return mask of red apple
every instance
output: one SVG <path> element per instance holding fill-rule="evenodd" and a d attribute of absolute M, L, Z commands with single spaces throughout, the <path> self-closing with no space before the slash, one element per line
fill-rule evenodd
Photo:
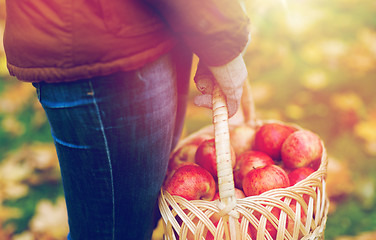
<path fill-rule="evenodd" d="M 216 178 L 217 176 L 217 165 L 216 158 L 215 143 L 215 139 L 213 138 L 211 139 L 203 141 L 200 145 L 199 145 L 195 155 L 195 162 L 207 170 Z M 230 146 L 231 154 L 231 159 L 232 167 L 234 167 L 236 163 L 236 156 L 232 146 Z"/>
<path fill-rule="evenodd" d="M 268 219 L 266 222 L 265 228 L 265 232 L 264 239 L 268 239 L 266 237 L 266 232 L 269 232 L 270 236 L 271 234 L 272 239 L 276 239 L 277 234 L 278 230 Z M 252 239 L 257 239 L 257 230 L 251 223 L 250 225 L 250 231 Z M 275 207 L 271 209 L 271 213 L 278 219 L 280 218 L 280 214 L 281 210 L 279 208 L 275 208 Z M 254 214 L 254 215 L 259 221 L 261 218 L 261 213 L 255 211 Z M 288 219 L 287 219 L 285 228 L 286 227 L 288 226 Z M 278 225 L 278 223 L 275 224 Z"/>
<path fill-rule="evenodd" d="M 235 197 L 236 199 L 240 199 L 245 198 L 245 195 L 243 191 L 239 189 L 235 188 Z M 216 213 L 212 215 L 211 219 L 213 223 L 217 224 L 220 219 L 220 216 Z M 214 201 L 220 199 L 219 192 L 216 192 L 216 193 L 212 201 Z"/>
<path fill-rule="evenodd" d="M 293 169 L 287 168 L 283 163 L 282 164 L 278 164 L 278 166 L 279 166 L 288 174 L 293 170 L 295 169 Z"/>
<path fill-rule="evenodd" d="M 310 163 L 308 166 L 309 167 L 316 171 L 317 170 L 318 170 L 321 164 L 321 155 L 320 157 Z"/>
<path fill-rule="evenodd" d="M 191 162 L 183 162 L 178 165 L 175 165 L 174 168 L 168 170 L 164 181 L 166 182 L 169 181 L 170 178 L 175 174 L 176 170 L 180 168 L 181 167 L 188 165 L 200 166 L 198 164 Z"/>
<path fill-rule="evenodd" d="M 241 189 L 235 188 L 235 195 L 236 199 L 240 199 L 245 198 L 245 194 L 244 193 Z M 212 201 L 216 200 L 220 198 L 219 193 L 220 192 L 216 192 L 216 193 L 213 199 L 212 200 Z"/>
<path fill-rule="evenodd" d="M 218 213 L 214 213 L 211 217 L 210 219 L 213 223 L 216 227 L 217 226 L 220 219 L 220 215 Z M 235 195 L 236 199 L 240 199 L 245 198 L 245 195 L 243 191 L 239 189 L 235 188 Z M 208 232 L 208 234 L 205 239 L 208 240 L 214 239 L 214 236 L 210 233 L 212 232 Z M 214 195 L 213 201 L 218 199 L 220 198 L 219 193 L 220 192 L 216 192 L 215 197 Z"/>
<path fill-rule="evenodd" d="M 205 238 L 203 239 L 208 240 L 214 240 L 214 238 L 213 234 L 209 231 L 207 229 L 206 237 L 204 234 Z M 219 222 L 219 218 L 218 221 L 214 222 L 215 221 L 212 221 L 215 227 L 217 227 Z"/>
<path fill-rule="evenodd" d="M 206 133 L 202 133 L 200 134 L 190 138 L 188 142 L 186 143 L 189 144 L 194 144 L 198 146 L 199 145 L 204 141 L 210 139 L 214 137 L 210 134 Z"/>
<path fill-rule="evenodd" d="M 243 178 L 243 190 L 246 196 L 258 195 L 262 193 L 272 189 L 289 187 L 290 185 L 288 176 L 286 172 L 280 167 L 276 165 L 268 165 L 249 171 L 247 175 Z"/>
<path fill-rule="evenodd" d="M 233 148 L 237 156 L 238 156 L 244 152 L 250 150 L 252 147 L 254 140 L 255 134 L 255 130 L 251 126 L 245 125 L 238 125 L 240 126 L 236 126 L 230 130 L 230 141 Z"/>
<path fill-rule="evenodd" d="M 215 182 L 213 177 L 208 171 L 203 168 L 199 166 L 191 165 L 188 165 L 180 167 L 174 173 L 166 182 L 164 187 L 166 191 L 173 195 L 180 196 L 188 200 L 212 200 L 215 194 L 216 190 Z"/>
<path fill-rule="evenodd" d="M 255 144 L 254 149 L 265 153 L 270 156 L 273 160 L 277 162 L 281 160 L 281 147 L 283 143 L 290 134 L 297 130 L 290 126 L 285 125 L 278 123 L 268 123 L 261 126 L 257 131 L 255 137 Z"/>
<path fill-rule="evenodd" d="M 299 168 L 295 169 L 288 174 L 289 179 L 291 187 L 292 186 L 296 184 L 296 183 L 301 181 L 302 180 L 306 178 L 315 171 L 311 168 L 307 167 L 301 167 L 303 168 Z"/>
<path fill-rule="evenodd" d="M 203 235 L 201 235 L 205 238 L 203 239 L 210 240 L 208 239 L 213 240 L 214 238 L 210 231 L 205 227 L 203 231 Z M 188 229 L 187 235 L 186 239 L 189 240 L 194 240 L 195 238 L 195 234 Z M 196 217 L 191 221 L 197 226 L 200 220 L 198 220 L 200 219 Z M 217 226 L 218 222 L 213 225 Z M 178 239 L 180 239 L 179 235 L 177 238 Z M 184 212 L 188 212 L 186 211 L 184 210 Z M 181 226 L 181 223 L 180 224 Z"/>
<path fill-rule="evenodd" d="M 208 239 L 213 240 L 214 238 L 210 231 L 209 232 L 208 228 L 204 227 L 203 234 L 204 239 Z M 186 239 L 189 240 L 194 240 L 195 238 L 195 234 L 188 228 Z M 175 217 L 179 225 L 181 226 L 183 222 L 179 215 L 178 215 Z M 190 220 L 192 220 L 193 224 L 197 226 L 200 220 L 196 217 Z M 189 212 L 191 212 L 187 209 L 183 209 L 184 213 L 188 216 Z M 175 233 L 174 231 L 176 239 L 181 239 L 181 236 L 178 235 L 176 231 Z M 214 225 L 217 226 L 218 222 L 216 223 L 213 222 Z"/>
<path fill-rule="evenodd" d="M 251 170 L 268 165 L 273 164 L 274 164 L 274 161 L 266 154 L 262 152 L 256 151 L 246 151 L 237 157 L 236 165 L 234 169 L 234 176 L 235 186 L 240 189 L 243 189 L 242 184 L 243 179 L 246 174 Z"/>
<path fill-rule="evenodd" d="M 294 220 L 298 221 L 297 220 L 298 218 L 297 214 L 295 217 L 295 219 L 293 219 L 290 217 L 288 217 L 288 220 L 287 231 L 293 236 L 295 222 Z M 307 217 L 306 213 L 304 212 L 302 208 L 301 207 L 300 214 L 300 219 L 299 219 L 301 223 L 305 226 Z M 296 201 L 294 199 L 290 204 L 290 206 L 289 206 L 295 214 L 296 214 Z M 303 236 L 302 232 L 300 231 L 299 230 L 298 239 L 301 239 Z"/>
<path fill-rule="evenodd" d="M 281 152 L 282 160 L 285 166 L 292 169 L 297 168 L 313 165 L 317 166 L 317 162 L 321 161 L 321 158 L 323 150 L 320 137 L 314 133 L 308 130 L 300 130 L 291 134 L 285 141 L 282 146 Z"/>
<path fill-rule="evenodd" d="M 195 154 L 199 145 L 205 140 L 213 137 L 209 136 L 211 135 L 200 135 L 195 137 L 194 137 L 174 151 L 171 155 L 169 160 L 168 169 L 170 171 L 175 168 L 182 163 L 189 162 L 195 162 Z"/>

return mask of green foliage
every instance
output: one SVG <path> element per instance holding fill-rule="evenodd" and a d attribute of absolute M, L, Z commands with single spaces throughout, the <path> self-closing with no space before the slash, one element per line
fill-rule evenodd
<path fill-rule="evenodd" d="M 354 199 L 351 199 L 342 204 L 342 205 L 336 212 L 328 218 L 326 230 L 326 239 L 335 239 L 335 237 L 344 235 L 355 236 L 363 232 L 371 231 L 375 231 L 376 221 L 376 211 L 371 211 L 368 209 L 363 209 L 359 203 L 359 202 Z M 376 206 L 373 206 L 374 209 Z"/>

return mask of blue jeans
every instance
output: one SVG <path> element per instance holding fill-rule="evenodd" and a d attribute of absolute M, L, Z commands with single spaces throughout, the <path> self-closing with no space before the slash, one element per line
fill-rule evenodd
<path fill-rule="evenodd" d="M 188 88 L 191 55 L 187 54 L 185 60 L 175 54 L 170 53 L 136 71 L 120 72 L 107 76 L 62 83 L 34 83 L 41 103 L 48 117 L 59 160 L 68 214 L 70 232 L 67 238 L 73 240 L 97 240 L 151 239 L 153 228 L 158 217 L 156 204 L 158 195 L 165 176 L 170 152 L 179 137 L 184 117 Z"/>

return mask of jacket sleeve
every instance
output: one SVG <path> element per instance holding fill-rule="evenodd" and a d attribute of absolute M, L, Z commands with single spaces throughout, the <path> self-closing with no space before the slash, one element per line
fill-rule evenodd
<path fill-rule="evenodd" d="M 171 27 L 176 34 L 180 37 L 203 62 L 209 66 L 219 66 L 227 63 L 239 55 L 245 47 L 248 40 L 249 30 L 249 20 L 245 12 L 242 8 L 238 0 L 145 0 L 158 11 Z"/>

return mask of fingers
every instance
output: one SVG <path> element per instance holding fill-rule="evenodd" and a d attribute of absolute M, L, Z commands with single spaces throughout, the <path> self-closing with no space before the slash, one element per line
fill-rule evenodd
<path fill-rule="evenodd" d="M 235 115 L 235 114 L 237 111 L 239 107 L 240 103 L 239 101 L 235 101 L 230 99 L 228 101 L 227 99 L 227 104 L 228 114 L 229 118 L 230 118 Z"/>
<path fill-rule="evenodd" d="M 214 83 L 212 79 L 208 77 L 198 77 L 196 81 L 196 86 L 199 91 L 203 94 L 212 94 L 214 86 Z"/>
<path fill-rule="evenodd" d="M 226 65 L 214 67 L 209 67 L 209 69 L 212 73 L 220 87 L 226 96 L 229 114 L 229 117 L 231 117 L 235 114 L 239 107 L 243 89 L 244 82 L 246 81 L 248 73 L 247 72 L 246 66 L 243 59 L 241 55 L 239 56 L 228 63 Z"/>
<path fill-rule="evenodd" d="M 212 97 L 214 96 L 207 94 L 203 95 L 199 95 L 195 97 L 194 98 L 193 100 L 195 105 L 199 107 L 203 107 L 207 108 L 212 109 L 213 106 L 212 101 Z M 240 102 L 236 100 L 228 99 L 227 102 L 228 115 L 229 117 L 230 118 L 235 115 L 240 105 Z"/>
<path fill-rule="evenodd" d="M 229 118 L 233 116 L 237 111 L 240 105 L 240 101 L 242 94 L 244 81 L 246 80 L 247 76 L 247 70 L 243 59 L 241 55 L 239 56 L 223 66 L 209 67 L 199 62 L 196 74 L 194 78 L 197 88 L 203 95 L 195 97 L 194 102 L 195 105 L 201 107 L 212 108 L 212 94 L 215 82 L 217 83 L 222 90 L 226 97 Z"/>
<path fill-rule="evenodd" d="M 194 80 L 196 84 L 197 89 L 203 94 L 212 94 L 214 86 L 214 81 L 215 83 L 214 77 L 210 71 L 205 65 L 200 62 L 198 65 L 198 67 L 195 75 Z"/>
<path fill-rule="evenodd" d="M 203 107 L 211 109 L 213 105 L 212 104 L 212 95 L 206 94 L 202 95 L 199 95 L 195 97 L 194 98 L 194 104 L 199 107 Z"/>
<path fill-rule="evenodd" d="M 205 65 L 200 62 L 199 62 L 196 73 L 194 77 L 194 79 L 197 88 L 203 95 L 196 96 L 194 99 L 194 104 L 199 107 L 203 107 L 211 109 L 212 107 L 212 94 L 214 86 L 214 81 L 215 81 L 213 76 L 209 69 Z"/>
<path fill-rule="evenodd" d="M 244 61 L 241 55 L 240 55 L 234 59 L 230 62 L 224 65 L 220 66 L 214 66 L 209 68 L 222 90 L 226 96 L 235 94 L 236 99 L 241 96 L 238 93 L 238 89 L 241 89 L 248 75 L 246 66 Z"/>

